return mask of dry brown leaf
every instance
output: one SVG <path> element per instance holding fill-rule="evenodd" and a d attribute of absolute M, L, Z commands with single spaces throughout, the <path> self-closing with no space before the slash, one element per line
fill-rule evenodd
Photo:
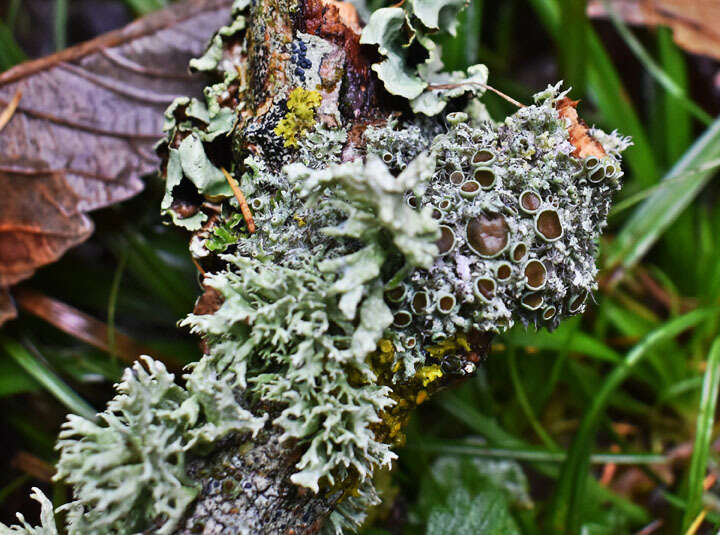
<path fill-rule="evenodd" d="M 614 10 L 629 24 L 652 26 L 668 26 L 672 28 L 674 39 L 677 44 L 690 52 L 711 57 L 720 60 L 720 3 L 716 0 L 609 0 Z M 589 0 L 587 9 L 588 17 L 606 17 L 605 0 Z"/>
<path fill-rule="evenodd" d="M 7 287 L 29 276 L 39 267 L 56 260 L 69 248 L 85 240 L 92 233 L 92 225 L 85 213 L 129 198 L 142 189 L 141 176 L 155 171 L 159 163 L 152 146 L 160 138 L 164 109 L 177 96 L 200 94 L 205 82 L 199 77 L 191 77 L 187 68 L 189 59 L 202 53 L 213 32 L 229 19 L 231 0 L 189 0 L 143 18 L 124 28 L 51 56 L 22 64 L 0 75 L 0 110 L 8 107 L 20 90 L 23 96 L 0 136 L 0 287 Z M 0 302 L 0 324 L 14 313 L 10 299 L 4 297 Z"/>
<path fill-rule="evenodd" d="M 574 101 L 564 96 L 557 104 L 558 115 L 565 121 L 569 136 L 569 141 L 576 148 L 572 155 L 582 159 L 592 156 L 599 158 L 606 156 L 606 153 L 602 145 L 590 134 L 589 129 L 586 124 L 578 115 L 576 108 L 579 101 Z"/>

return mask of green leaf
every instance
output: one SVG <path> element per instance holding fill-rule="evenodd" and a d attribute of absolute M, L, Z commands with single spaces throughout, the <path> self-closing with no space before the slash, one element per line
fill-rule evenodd
<path fill-rule="evenodd" d="M 465 489 L 458 489 L 449 496 L 447 505 L 433 508 L 428 521 L 426 535 L 520 535 L 520 530 L 511 516 L 507 500 L 498 489 L 490 489 L 471 497 Z"/>
<path fill-rule="evenodd" d="M 720 387 L 720 336 L 713 343 L 707 363 L 696 426 L 696 433 L 689 473 L 687 504 L 683 520 L 683 527 L 681 531 L 685 532 L 701 510 L 704 490 L 703 486 L 708 464 L 710 446 L 712 438 L 718 394 Z"/>
<path fill-rule="evenodd" d="M 19 343 L 5 336 L 0 335 L 0 347 L 22 368 L 72 412 L 91 420 L 95 418 L 96 411 L 34 355 Z"/>
<path fill-rule="evenodd" d="M 611 245 L 605 264 L 612 267 L 631 268 L 641 259 L 700 192 L 715 174 L 715 167 L 711 165 L 707 168 L 709 163 L 720 157 L 720 118 L 718 118 L 693 145 L 668 173 L 662 181 L 670 181 L 667 186 L 656 190 L 632 215 Z"/>

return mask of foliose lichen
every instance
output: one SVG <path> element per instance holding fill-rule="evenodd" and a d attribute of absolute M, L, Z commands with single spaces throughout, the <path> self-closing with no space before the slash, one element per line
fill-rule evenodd
<path fill-rule="evenodd" d="M 73 501 L 63 507 L 67 512 L 67 531 L 70 535 L 91 533 L 99 535 L 122 534 L 141 531 L 151 525 L 158 526 L 154 532 L 161 535 L 171 533 L 198 491 L 197 485 L 186 475 L 185 459 L 187 454 L 233 432 L 255 434 L 265 425 L 265 417 L 252 415 L 236 398 L 232 387 L 236 378 L 231 374 L 220 376 L 200 361 L 186 377 L 187 385 L 185 389 L 175 383 L 173 374 L 168 373 L 163 364 L 148 357 L 144 357 L 132 367 L 126 370 L 121 383 L 117 385 L 118 394 L 94 422 L 72 414 L 61 430 L 57 447 L 60 453 L 56 478 L 73 484 Z"/>
<path fill-rule="evenodd" d="M 41 522 L 40 526 L 34 527 L 27 523 L 23 515 L 19 513 L 16 515 L 20 524 L 9 527 L 0 522 L 0 535 L 58 535 L 58 531 L 55 520 L 53 506 L 49 499 L 39 489 L 34 487 L 30 496 L 34 500 L 40 503 L 41 507 L 40 518 Z"/>
<path fill-rule="evenodd" d="M 442 112 L 450 100 L 467 93 L 477 97 L 483 94 L 489 71 L 484 65 L 472 65 L 466 72 L 444 72 L 441 57 L 441 49 L 433 39 L 443 31 L 455 36 L 457 21 L 457 15 L 466 5 L 465 0 L 414 0 L 402 3 L 398 6 L 379 9 L 373 12 L 361 36 L 361 44 L 376 45 L 384 60 L 372 66 L 389 93 L 407 98 L 414 112 L 432 116 Z M 417 64 L 413 58 L 419 51 L 424 51 L 426 60 Z"/>

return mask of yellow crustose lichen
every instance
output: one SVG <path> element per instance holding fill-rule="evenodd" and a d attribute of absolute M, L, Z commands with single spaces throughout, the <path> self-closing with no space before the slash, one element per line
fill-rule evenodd
<path fill-rule="evenodd" d="M 314 91 L 309 91 L 299 86 L 291 92 L 287 103 L 288 113 L 280 121 L 273 132 L 277 135 L 283 137 L 285 141 L 284 147 L 298 147 L 297 137 L 308 131 L 315 123 L 315 110 L 320 106 L 322 99 L 321 93 Z"/>

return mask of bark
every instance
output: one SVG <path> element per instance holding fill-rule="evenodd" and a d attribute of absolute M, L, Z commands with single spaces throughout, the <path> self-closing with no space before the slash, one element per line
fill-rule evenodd
<path fill-rule="evenodd" d="M 202 482 L 202 492 L 176 534 L 189 535 L 200 533 L 207 535 L 234 534 L 284 534 L 303 535 L 317 533 L 341 493 L 328 496 L 317 494 L 293 484 L 289 477 L 297 470 L 293 467 L 302 453 L 302 447 L 279 442 L 279 432 L 275 429 L 270 429 L 251 442 L 245 442 L 237 437 L 227 440 L 210 456 L 193 460 L 189 469 L 190 476 Z"/>

